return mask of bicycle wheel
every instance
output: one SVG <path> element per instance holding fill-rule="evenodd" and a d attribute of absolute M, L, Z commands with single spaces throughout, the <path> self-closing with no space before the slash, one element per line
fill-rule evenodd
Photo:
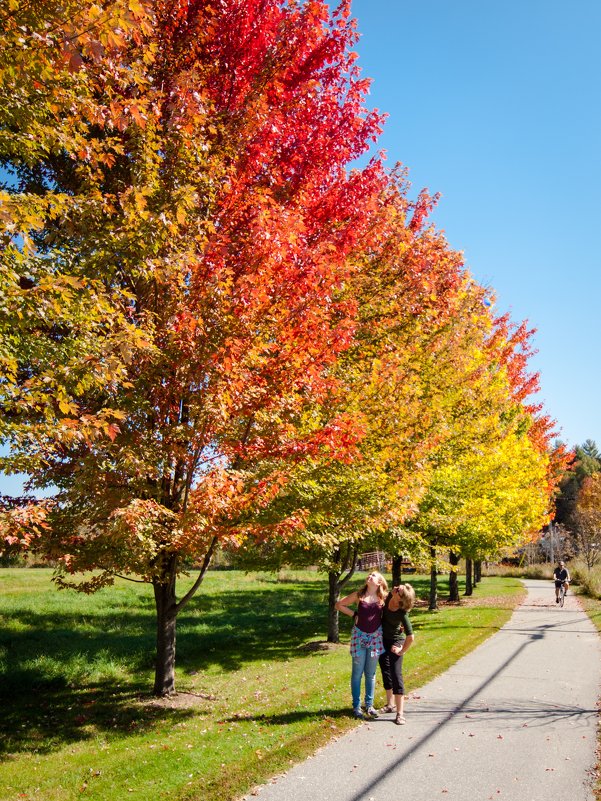
<path fill-rule="evenodd" d="M 560 588 L 559 595 L 559 603 L 560 607 L 564 607 L 565 589 L 563 586 Z"/>

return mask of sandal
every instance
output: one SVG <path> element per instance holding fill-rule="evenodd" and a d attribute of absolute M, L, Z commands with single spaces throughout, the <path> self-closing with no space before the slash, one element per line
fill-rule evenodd
<path fill-rule="evenodd" d="M 391 713 L 395 710 L 394 709 L 393 707 L 387 704 L 379 710 L 381 714 L 387 713 Z"/>
<path fill-rule="evenodd" d="M 399 714 L 397 714 L 395 718 L 394 723 L 397 725 L 403 725 L 407 722 L 406 721 L 405 717 Z"/>

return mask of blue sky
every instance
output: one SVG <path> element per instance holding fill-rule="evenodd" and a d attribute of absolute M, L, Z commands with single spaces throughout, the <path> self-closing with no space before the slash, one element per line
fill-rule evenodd
<path fill-rule="evenodd" d="M 598 342 L 599 297 L 601 293 L 601 200 L 601 46 L 601 2 L 597 0 L 506 0 L 502 3 L 482 0 L 352 0 L 361 38 L 356 48 L 363 74 L 373 79 L 370 104 L 389 114 L 380 144 L 387 152 L 390 166 L 399 160 L 408 168 L 415 193 L 424 186 L 443 195 L 433 218 L 453 247 L 464 252 L 466 264 L 478 281 L 496 289 L 499 311 L 509 310 L 514 321 L 528 320 L 537 331 L 534 340 L 538 353 L 531 363 L 541 375 L 540 399 L 562 430 L 561 437 L 571 446 L 593 438 L 601 445 L 601 420 L 598 413 L 601 382 Z"/>

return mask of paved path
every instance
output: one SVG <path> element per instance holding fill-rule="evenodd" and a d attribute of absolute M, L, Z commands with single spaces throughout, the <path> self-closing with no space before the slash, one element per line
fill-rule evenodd
<path fill-rule="evenodd" d="M 504 628 L 453 666 L 446 673 L 409 696 L 406 705 L 407 725 L 394 726 L 391 714 L 363 724 L 252 794 L 261 801 L 437 801 L 553 801 L 593 801 L 591 774 L 595 764 L 596 729 L 601 678 L 601 638 L 573 595 L 568 594 L 563 610 L 554 603 L 554 590 L 548 581 L 524 581 L 529 594 Z"/>

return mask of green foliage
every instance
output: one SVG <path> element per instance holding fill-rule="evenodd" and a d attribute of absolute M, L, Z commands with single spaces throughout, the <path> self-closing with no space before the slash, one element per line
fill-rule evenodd
<path fill-rule="evenodd" d="M 588 438 L 581 446 L 576 446 L 576 454 L 579 459 L 585 457 L 589 459 L 594 460 L 599 464 L 597 469 L 601 469 L 601 453 L 595 441 Z"/>

